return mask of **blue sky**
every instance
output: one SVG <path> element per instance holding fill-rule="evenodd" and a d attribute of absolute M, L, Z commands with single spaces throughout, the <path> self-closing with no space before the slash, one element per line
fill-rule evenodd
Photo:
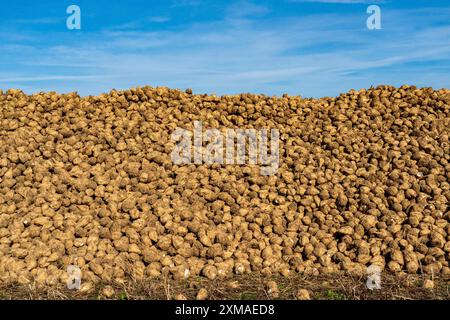
<path fill-rule="evenodd" d="M 435 88 L 450 87 L 450 1 L 439 0 L 397 1 L 334 0 L 224 1 L 181 0 L 151 1 L 136 0 L 118 1 L 102 0 L 8 1 L 0 0 L 3 8 L 0 12 L 0 89 L 19 88 L 29 93 L 42 91 L 77 92 L 83 95 L 96 94 L 138 86 L 167 86 L 180 89 L 191 88 L 197 93 L 232 94 L 246 92 L 280 95 L 284 93 L 309 97 L 333 96 L 346 91 L 380 84 L 430 86 Z M 81 8 L 81 30 L 67 30 L 66 25 L 66 8 L 73 3 Z M 367 8 L 371 3 L 381 7 L 382 30 L 367 30 Z"/>

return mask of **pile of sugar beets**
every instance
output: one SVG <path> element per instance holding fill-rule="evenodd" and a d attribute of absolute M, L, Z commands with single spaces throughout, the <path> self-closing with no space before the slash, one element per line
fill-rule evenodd
<path fill-rule="evenodd" d="M 73 264 L 81 269 L 83 282 L 122 282 L 157 277 L 184 279 L 198 275 L 211 279 L 253 272 L 265 275 L 302 273 L 311 275 L 346 272 L 364 274 L 370 265 L 377 265 L 388 272 L 450 275 L 450 143 L 450 89 L 381 86 L 342 94 L 335 98 L 307 99 L 297 96 L 270 97 L 263 95 L 246 94 L 222 96 L 193 94 L 190 89 L 185 91 L 147 87 L 83 97 L 75 93 L 63 94 L 49 92 L 27 95 L 18 90 L 0 91 L 0 283 L 65 284 L 68 278 L 67 267 Z M 261 175 L 259 165 L 195 164 L 174 164 L 170 155 L 175 145 L 170 136 L 176 128 L 192 129 L 194 121 L 201 121 L 204 128 L 230 129 L 279 129 L 279 168 L 275 175 Z"/>

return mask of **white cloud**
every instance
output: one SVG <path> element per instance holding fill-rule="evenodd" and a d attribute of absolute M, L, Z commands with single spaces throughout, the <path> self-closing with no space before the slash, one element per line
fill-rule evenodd
<path fill-rule="evenodd" d="M 173 0 L 171 6 L 174 7 L 178 7 L 193 6 L 197 6 L 201 4 L 201 0 Z"/>
<path fill-rule="evenodd" d="M 65 21 L 64 18 L 58 17 L 42 17 L 44 18 L 26 19 L 17 19 L 9 21 L 10 23 L 15 24 L 36 24 L 47 25 L 60 23 Z"/>
<path fill-rule="evenodd" d="M 142 19 L 135 20 L 120 24 L 113 27 L 113 30 L 138 30 L 150 24 L 162 24 L 171 21 L 171 17 L 167 16 L 150 16 Z"/>
<path fill-rule="evenodd" d="M 145 19 L 151 22 L 158 23 L 163 23 L 167 22 L 171 20 L 171 18 L 167 16 L 152 16 Z"/>
<path fill-rule="evenodd" d="M 291 2 L 309 2 L 326 3 L 345 4 L 374 4 L 386 2 L 383 0 L 288 0 Z"/>
<path fill-rule="evenodd" d="M 0 83 L 13 82 L 34 82 L 47 81 L 70 80 L 78 81 L 89 80 L 96 80 L 106 78 L 110 78 L 110 76 L 102 75 L 59 75 L 51 76 L 53 75 L 43 76 L 30 76 L 18 77 L 14 76 L 6 77 L 4 75 L 0 77 Z"/>
<path fill-rule="evenodd" d="M 146 32 L 132 31 L 106 31 L 99 34 L 87 34 L 85 42 L 73 42 L 49 48 L 33 47 L 26 50 L 10 47 L 7 52 L 0 48 L 0 61 L 8 61 L 13 56 L 23 61 L 9 74 L 0 74 L 0 89 L 18 86 L 32 90 L 78 91 L 83 94 L 95 94 L 115 88 L 126 88 L 139 85 L 166 86 L 181 88 L 191 87 L 197 92 L 236 93 L 244 91 L 278 94 L 285 92 L 310 96 L 333 95 L 351 88 L 359 88 L 381 83 L 399 85 L 403 82 L 443 86 L 450 86 L 450 78 L 445 70 L 433 69 L 432 73 L 423 72 L 419 62 L 441 60 L 449 62 L 450 52 L 450 25 L 433 26 L 420 19 L 421 12 L 389 12 L 384 15 L 386 22 L 384 31 L 368 31 L 365 27 L 364 15 L 340 14 L 325 14 L 277 19 L 267 16 L 257 20 L 247 19 L 224 19 L 206 23 L 198 23 L 175 30 Z M 432 19 L 445 18 L 445 12 L 438 12 Z M 411 64 L 407 69 L 403 64 Z"/>
<path fill-rule="evenodd" d="M 235 3 L 234 3 L 228 7 L 227 12 L 228 16 L 234 18 L 252 17 L 259 16 L 263 16 L 269 13 L 271 11 L 265 6 L 256 4 L 251 2 L 245 1 L 240 1 Z"/>

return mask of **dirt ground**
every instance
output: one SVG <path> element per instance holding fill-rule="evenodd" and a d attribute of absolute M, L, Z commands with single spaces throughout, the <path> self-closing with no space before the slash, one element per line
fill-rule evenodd
<path fill-rule="evenodd" d="M 70 290 L 63 286 L 59 287 L 38 287 L 32 284 L 27 285 L 11 284 L 0 284 L 0 299 L 46 299 L 59 300 L 74 299 L 88 300 L 107 299 L 102 292 L 104 287 L 108 285 L 115 289 L 109 299 L 124 300 L 159 300 L 174 299 L 181 295 L 190 300 L 196 299 L 197 294 L 202 287 L 208 291 L 208 299 L 221 300 L 256 300 L 279 299 L 288 300 L 295 299 L 299 289 L 307 289 L 312 300 L 426 300 L 430 299 L 441 300 L 450 300 L 450 278 L 433 278 L 434 288 L 430 289 L 424 288 L 423 282 L 430 277 L 418 275 L 406 275 L 382 274 L 381 290 L 369 290 L 366 286 L 366 276 L 358 276 L 346 274 L 313 276 L 299 275 L 291 277 L 273 276 L 268 278 L 258 274 L 249 274 L 226 279 L 208 280 L 203 277 L 194 278 L 186 281 L 175 281 L 169 278 L 153 279 L 138 282 L 132 281 L 125 284 L 112 283 L 108 284 L 102 283 L 84 292 L 76 290 Z M 267 289 L 266 282 L 272 280 L 278 284 L 279 292 L 278 297 L 273 297 Z"/>

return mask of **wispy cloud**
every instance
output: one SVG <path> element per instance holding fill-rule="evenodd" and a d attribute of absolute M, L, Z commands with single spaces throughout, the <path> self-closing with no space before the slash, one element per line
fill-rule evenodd
<path fill-rule="evenodd" d="M 171 6 L 174 7 L 180 7 L 193 6 L 197 6 L 201 4 L 201 0 L 173 0 Z"/>
<path fill-rule="evenodd" d="M 171 18 L 167 16 L 151 16 L 150 18 L 149 16 L 147 20 L 151 22 L 159 23 L 163 23 L 167 22 L 171 20 Z"/>
<path fill-rule="evenodd" d="M 37 91 L 43 90 L 78 91 L 83 94 L 95 94 L 115 88 L 124 88 L 140 85 L 162 85 L 181 88 L 191 87 L 198 92 L 235 93 L 246 91 L 274 94 L 288 93 L 312 96 L 333 95 L 351 88 L 367 87 L 373 84 L 384 83 L 398 85 L 408 82 L 418 85 L 450 86 L 450 77 L 448 71 L 450 64 L 450 24 L 445 10 L 434 12 L 433 20 L 440 23 L 427 23 L 428 10 L 391 10 L 383 14 L 384 30 L 372 31 L 365 29 L 365 11 L 361 14 L 348 13 L 340 14 L 323 13 L 306 15 L 299 18 L 294 15 L 275 17 L 269 14 L 271 8 L 248 3 L 240 16 L 236 7 L 230 6 L 222 18 L 186 24 L 170 29 L 146 31 L 131 28 L 117 29 L 83 34 L 83 41 L 67 41 L 56 46 L 20 48 L 9 44 L 7 51 L 0 47 L 0 65 L 6 67 L 5 61 L 16 61 L 13 68 L 4 70 L 0 75 L 0 88 L 19 87 Z M 441 69 L 429 67 L 433 62 L 438 62 Z"/>
<path fill-rule="evenodd" d="M 149 25 L 150 24 L 162 24 L 171 21 L 171 17 L 167 16 L 150 16 L 140 19 L 134 20 L 121 24 L 117 25 L 112 28 L 115 30 L 138 30 Z"/>
<path fill-rule="evenodd" d="M 247 17 L 251 16 L 253 17 L 258 16 L 262 16 L 268 14 L 270 11 L 270 9 L 263 5 L 257 4 L 251 2 L 245 1 L 241 1 L 239 2 L 233 3 L 233 4 L 229 6 L 227 10 L 227 14 L 232 17 L 240 18 L 241 17 Z"/>
<path fill-rule="evenodd" d="M 20 19 L 10 20 L 9 23 L 14 24 L 21 24 L 38 25 L 36 24 L 45 25 L 57 24 L 65 21 L 63 17 L 42 17 L 44 18 L 24 19 Z"/>
<path fill-rule="evenodd" d="M 78 75 L 69 75 L 61 76 L 63 75 L 49 76 L 38 76 L 12 77 L 5 77 L 0 75 L 0 83 L 11 82 L 35 82 L 46 81 L 69 80 L 79 81 L 88 80 L 95 80 L 107 78 L 111 78 L 111 76 L 103 75 L 84 75 L 86 76 Z"/>
<path fill-rule="evenodd" d="M 344 4 L 372 4 L 383 3 L 387 1 L 385 0 L 288 0 L 291 2 L 308 2 L 325 3 Z"/>

